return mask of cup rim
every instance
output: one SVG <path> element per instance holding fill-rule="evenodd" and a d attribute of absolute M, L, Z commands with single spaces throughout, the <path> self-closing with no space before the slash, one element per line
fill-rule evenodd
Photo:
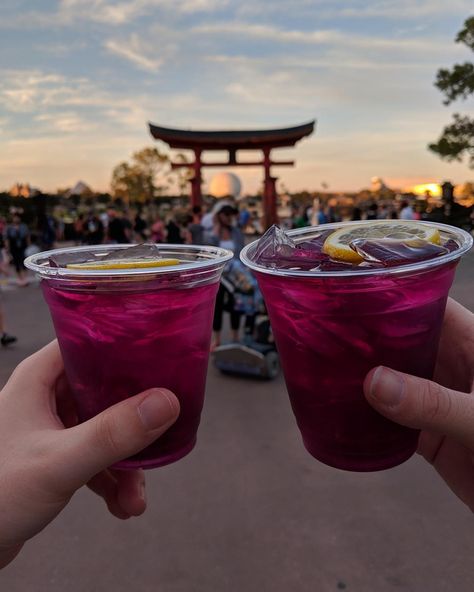
<path fill-rule="evenodd" d="M 458 259 L 472 248 L 473 242 L 472 235 L 461 229 L 447 224 L 425 221 L 403 220 L 403 223 L 429 226 L 438 228 L 442 232 L 449 234 L 461 245 L 457 250 L 436 258 L 409 264 L 383 268 L 350 270 L 326 271 L 313 271 L 269 268 L 254 262 L 250 259 L 249 252 L 256 248 L 259 239 L 245 246 L 240 253 L 240 259 L 245 265 L 254 271 L 270 275 L 299 278 L 306 277 L 317 278 L 342 277 L 391 276 L 420 271 L 440 266 Z M 338 229 L 344 226 L 356 226 L 369 224 L 390 222 L 385 220 L 364 220 L 324 224 L 315 226 L 310 226 L 286 231 L 289 237 L 296 238 L 298 242 L 309 239 L 311 235 L 323 230 Z"/>
<path fill-rule="evenodd" d="M 57 267 L 50 267 L 46 264 L 50 256 L 60 254 L 75 252 L 92 251 L 99 252 L 103 251 L 108 252 L 138 245 L 138 242 L 128 244 L 108 244 L 67 247 L 45 251 L 29 256 L 24 262 L 25 267 L 33 271 L 43 278 L 74 279 L 89 279 L 114 278 L 119 279 L 134 276 L 150 276 L 154 277 L 182 271 L 190 272 L 209 269 L 224 264 L 235 256 L 232 251 L 219 247 L 207 245 L 192 245 L 161 243 L 155 244 L 159 249 L 177 251 L 186 251 L 204 255 L 204 259 L 176 265 L 149 268 L 92 270 Z"/>

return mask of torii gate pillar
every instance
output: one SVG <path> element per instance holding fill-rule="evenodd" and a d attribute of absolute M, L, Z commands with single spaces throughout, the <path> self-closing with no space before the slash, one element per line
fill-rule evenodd
<path fill-rule="evenodd" d="M 191 207 L 198 206 L 202 206 L 202 194 L 201 187 L 202 183 L 201 168 L 202 167 L 201 154 L 202 150 L 194 149 L 195 159 L 193 164 L 194 174 L 190 181 L 191 185 Z"/>

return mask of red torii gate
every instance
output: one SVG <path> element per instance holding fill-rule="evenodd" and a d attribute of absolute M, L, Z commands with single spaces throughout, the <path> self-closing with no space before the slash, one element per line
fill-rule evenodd
<path fill-rule="evenodd" d="M 293 166 L 295 161 L 271 161 L 271 149 L 293 146 L 300 140 L 314 132 L 315 120 L 302 125 L 280 129 L 244 131 L 195 131 L 163 127 L 149 123 L 150 132 L 153 137 L 166 143 L 172 148 L 179 149 L 193 150 L 195 155 L 194 163 L 171 162 L 172 169 L 184 167 L 191 169 L 195 172 L 191 182 L 191 205 L 200 205 L 202 199 L 201 186 L 202 180 L 201 171 L 202 167 L 217 167 L 230 166 L 234 167 L 251 166 L 263 166 L 265 174 L 264 179 L 263 206 L 265 228 L 277 222 L 276 185 L 277 178 L 271 175 L 271 166 Z M 263 154 L 263 160 L 248 162 L 238 162 L 237 157 L 237 150 L 261 150 Z M 202 162 L 202 155 L 205 150 L 212 151 L 228 151 L 228 162 Z"/>

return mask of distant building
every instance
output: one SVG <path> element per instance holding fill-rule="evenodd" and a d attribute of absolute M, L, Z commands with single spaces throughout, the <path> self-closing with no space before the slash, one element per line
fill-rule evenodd
<path fill-rule="evenodd" d="M 241 183 L 239 177 L 232 173 L 224 172 L 216 175 L 212 178 L 209 188 L 209 194 L 216 198 L 229 197 L 239 198 L 241 191 Z"/>
<path fill-rule="evenodd" d="M 74 186 L 65 192 L 65 197 L 70 197 L 75 195 L 80 196 L 84 196 L 93 194 L 92 190 L 86 183 L 82 181 L 78 181 Z"/>
<path fill-rule="evenodd" d="M 22 197 L 29 198 L 39 193 L 39 190 L 25 183 L 15 183 L 11 188 L 8 193 L 13 197 Z"/>

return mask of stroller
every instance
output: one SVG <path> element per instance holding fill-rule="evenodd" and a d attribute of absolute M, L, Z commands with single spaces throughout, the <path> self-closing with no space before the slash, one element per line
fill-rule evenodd
<path fill-rule="evenodd" d="M 228 310 L 232 309 L 242 314 L 245 319 L 244 339 L 240 342 L 222 345 L 214 349 L 214 366 L 224 373 L 245 375 L 271 379 L 278 375 L 280 368 L 279 358 L 277 353 L 269 320 L 263 299 L 256 280 L 250 270 L 237 260 L 233 260 L 229 264 L 221 280 L 230 296 L 226 305 Z"/>

